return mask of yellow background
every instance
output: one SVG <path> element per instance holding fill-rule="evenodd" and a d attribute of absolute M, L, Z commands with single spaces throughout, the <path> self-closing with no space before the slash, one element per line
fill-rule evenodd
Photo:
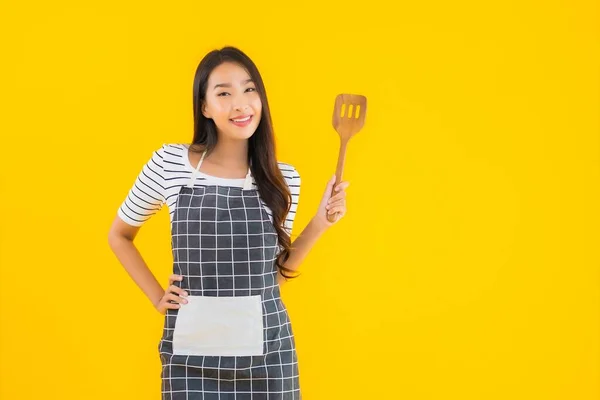
<path fill-rule="evenodd" d="M 1 186 L 4 209 L 1 228 L 1 387 L 1 399 L 160 399 L 160 363 L 157 350 L 163 319 L 125 272 L 107 245 L 108 228 L 143 164 L 162 143 L 191 141 L 193 72 L 204 53 L 227 44 L 240 47 L 257 63 L 266 85 L 276 130 L 278 159 L 293 164 L 301 174 L 302 186 L 294 235 L 298 235 L 314 213 L 336 164 L 338 138 L 330 123 L 336 93 L 362 93 L 369 98 L 366 126 L 350 143 L 344 179 L 350 181 L 347 216 L 322 237 L 303 264 L 303 276 L 282 289 L 296 335 L 303 399 L 600 399 L 600 297 L 599 252 L 600 114 L 598 2 L 586 1 L 545 1 L 363 2 L 238 3 L 202 2 L 32 2 L 11 0 L 0 3 L 2 46 Z M 159 280 L 165 284 L 172 268 L 167 207 L 144 225 L 135 243 Z"/>

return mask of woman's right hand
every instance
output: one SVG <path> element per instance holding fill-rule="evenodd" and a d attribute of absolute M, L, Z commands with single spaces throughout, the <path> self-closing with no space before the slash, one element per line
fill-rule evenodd
<path fill-rule="evenodd" d="M 180 275 L 174 274 L 169 277 L 169 283 L 164 295 L 161 298 L 158 303 L 154 307 L 163 315 L 165 315 L 167 309 L 180 309 L 180 303 L 186 304 L 187 300 L 183 297 L 188 297 L 188 293 L 184 290 L 172 284 L 176 280 L 180 281 L 184 278 Z"/>

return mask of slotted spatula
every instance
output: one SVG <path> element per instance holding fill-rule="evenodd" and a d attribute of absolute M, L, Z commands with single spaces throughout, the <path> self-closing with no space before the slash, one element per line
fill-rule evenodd
<path fill-rule="evenodd" d="M 347 146 L 351 137 L 361 130 L 365 122 L 367 106 L 367 99 L 365 96 L 356 94 L 337 94 L 335 101 L 332 123 L 334 128 L 340 136 L 340 147 L 336 172 L 336 180 L 332 190 L 332 197 L 335 193 L 335 186 L 342 181 Z M 339 218 L 339 212 L 332 214 L 327 214 L 328 220 L 333 223 Z"/>

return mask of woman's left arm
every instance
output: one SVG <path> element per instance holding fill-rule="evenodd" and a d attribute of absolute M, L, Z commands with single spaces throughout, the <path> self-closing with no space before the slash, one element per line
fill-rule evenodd
<path fill-rule="evenodd" d="M 349 185 L 349 181 L 342 181 L 336 185 L 336 191 L 332 197 L 332 188 L 335 183 L 335 174 L 328 183 L 316 214 L 296 239 L 292 242 L 291 247 L 290 256 L 283 265 L 290 270 L 297 271 L 299 267 L 317 241 L 329 228 L 337 223 L 346 213 L 346 189 Z M 330 222 L 327 218 L 328 213 L 332 214 L 337 212 L 341 213 L 334 222 Z M 287 280 L 279 271 L 278 276 L 279 285 L 287 281 Z"/>

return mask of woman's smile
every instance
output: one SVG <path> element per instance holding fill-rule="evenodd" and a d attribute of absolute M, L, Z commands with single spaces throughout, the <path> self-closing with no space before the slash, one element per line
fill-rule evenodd
<path fill-rule="evenodd" d="M 254 115 L 250 115 L 245 118 L 241 119 L 231 119 L 230 121 L 235 125 L 239 127 L 243 127 L 247 126 L 251 123 L 253 116 Z"/>

